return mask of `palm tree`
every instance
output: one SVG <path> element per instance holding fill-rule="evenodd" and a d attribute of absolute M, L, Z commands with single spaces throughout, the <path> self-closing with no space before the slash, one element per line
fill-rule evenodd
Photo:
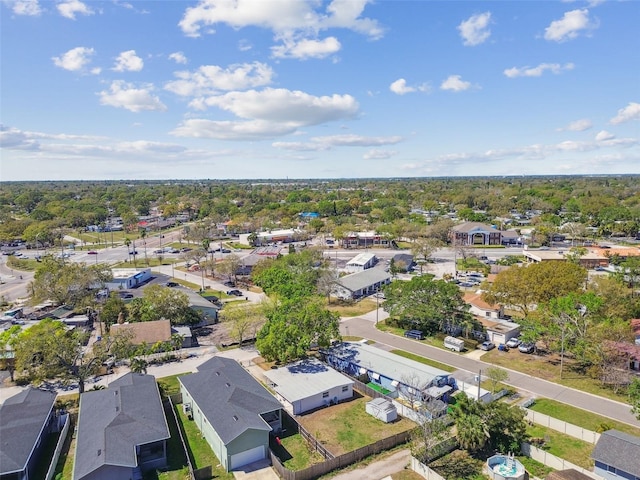
<path fill-rule="evenodd" d="M 146 228 L 140 230 L 140 237 L 143 241 L 144 250 L 145 258 L 145 262 L 148 266 L 147 252 L 146 243 L 146 239 L 147 233 Z"/>
<path fill-rule="evenodd" d="M 130 362 L 130 368 L 131 372 L 136 373 L 146 374 L 147 372 L 148 362 L 144 359 L 137 357 L 133 358 Z"/>

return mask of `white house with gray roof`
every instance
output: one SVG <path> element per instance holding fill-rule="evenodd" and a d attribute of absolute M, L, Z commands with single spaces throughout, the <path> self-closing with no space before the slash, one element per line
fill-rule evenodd
<path fill-rule="evenodd" d="M 609 430 L 602 433 L 592 452 L 592 457 L 594 460 L 594 473 L 608 480 L 616 480 L 623 479 L 636 480 L 640 478 L 640 437 L 635 436 L 616 430 Z"/>
<path fill-rule="evenodd" d="M 5 400 L 0 406 L 0 479 L 25 480 L 33 479 L 35 471 L 40 464 L 42 451 L 48 434 L 57 431 L 54 412 L 54 406 L 56 398 L 56 393 L 32 388 L 28 388 Z"/>
<path fill-rule="evenodd" d="M 345 267 L 346 271 L 354 273 L 356 272 L 360 272 L 373 267 L 377 263 L 377 258 L 375 254 L 369 253 L 360 253 L 346 263 Z"/>
<path fill-rule="evenodd" d="M 276 392 L 276 396 L 283 404 L 288 411 L 296 415 L 321 407 L 351 399 L 353 395 L 353 380 L 335 370 L 329 366 L 315 359 L 306 359 L 278 368 L 265 371 L 264 375 L 269 381 L 269 385 Z"/>
<path fill-rule="evenodd" d="M 282 405 L 235 360 L 221 357 L 213 357 L 198 367 L 198 372 L 178 377 L 184 408 L 190 411 L 194 421 L 222 465 L 228 471 L 235 470 L 248 464 L 268 458 L 269 436 L 272 431 L 277 432 L 282 428 L 281 413 Z"/>
<path fill-rule="evenodd" d="M 141 478 L 144 471 L 166 467 L 167 463 L 167 441 L 170 435 L 157 384 L 153 376 L 134 373 L 129 373 L 110 383 L 108 389 L 84 392 L 80 397 L 80 401 L 73 474 L 73 480 L 129 480 L 133 478 Z"/>
<path fill-rule="evenodd" d="M 360 298 L 364 296 L 370 295 L 378 291 L 385 285 L 389 284 L 391 280 L 390 274 L 379 268 L 372 268 L 359 272 L 350 274 L 339 278 L 336 283 L 336 287 L 334 293 L 337 297 L 346 300 L 352 300 Z"/>

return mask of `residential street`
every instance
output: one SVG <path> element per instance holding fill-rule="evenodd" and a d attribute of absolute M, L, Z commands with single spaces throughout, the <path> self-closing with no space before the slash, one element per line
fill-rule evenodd
<path fill-rule="evenodd" d="M 630 406 L 625 404 L 563 386 L 511 370 L 509 370 L 509 379 L 506 383 L 520 390 L 528 392 L 533 396 L 546 397 L 623 422 L 640 427 L 640 422 L 636 420 L 630 410 Z M 395 335 L 379 331 L 375 327 L 376 315 L 375 311 L 360 317 L 343 318 L 341 322 L 341 333 L 345 335 L 356 336 L 368 339 L 429 358 L 475 374 L 492 366 L 487 363 Z M 380 308 L 378 319 L 381 320 L 387 316 Z"/>

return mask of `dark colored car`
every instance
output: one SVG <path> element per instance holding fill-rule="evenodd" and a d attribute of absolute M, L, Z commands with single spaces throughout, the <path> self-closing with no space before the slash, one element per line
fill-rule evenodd
<path fill-rule="evenodd" d="M 226 292 L 227 295 L 232 296 L 243 296 L 242 292 L 240 290 L 234 289 L 235 290 L 230 290 Z"/>
<path fill-rule="evenodd" d="M 96 255 L 99 253 L 96 251 L 88 251 L 87 254 L 90 255 Z"/>
<path fill-rule="evenodd" d="M 230 249 L 222 248 L 221 251 L 221 253 L 231 253 L 231 250 Z"/>
<path fill-rule="evenodd" d="M 134 295 L 129 292 L 119 292 L 119 294 L 118 294 L 121 299 L 130 299 L 134 298 Z"/>
<path fill-rule="evenodd" d="M 226 281 L 222 284 L 224 285 L 231 288 L 236 286 L 235 282 L 229 280 L 227 281 Z"/>
<path fill-rule="evenodd" d="M 423 332 L 419 330 L 406 330 L 404 334 L 405 337 L 419 340 L 423 340 L 425 338 Z"/>
<path fill-rule="evenodd" d="M 180 285 L 176 282 L 172 281 L 169 281 L 164 284 L 168 287 L 177 287 Z"/>

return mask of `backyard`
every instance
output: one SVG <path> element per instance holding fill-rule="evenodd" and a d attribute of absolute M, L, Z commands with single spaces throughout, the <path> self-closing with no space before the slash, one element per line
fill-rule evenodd
<path fill-rule="evenodd" d="M 298 417 L 298 422 L 309 432 L 328 450 L 335 456 L 352 451 L 375 442 L 379 440 L 414 428 L 415 424 L 408 419 L 402 418 L 391 423 L 385 423 L 365 412 L 365 404 L 372 399 L 355 392 L 352 400 L 329 407 L 320 409 L 308 414 Z"/>

